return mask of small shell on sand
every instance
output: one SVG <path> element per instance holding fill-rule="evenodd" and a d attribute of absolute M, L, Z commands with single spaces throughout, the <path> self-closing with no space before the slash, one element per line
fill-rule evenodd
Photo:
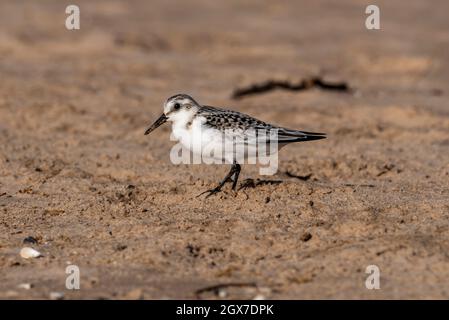
<path fill-rule="evenodd" d="M 60 300 L 64 299 L 64 293 L 60 292 L 50 292 L 49 296 L 50 300 Z"/>
<path fill-rule="evenodd" d="M 20 254 L 22 258 L 27 259 L 32 258 L 36 258 L 41 256 L 41 253 L 38 251 L 32 248 L 28 247 L 25 247 L 21 249 Z"/>
<path fill-rule="evenodd" d="M 18 288 L 26 290 L 29 290 L 34 286 L 30 283 L 22 283 L 18 285 Z"/>

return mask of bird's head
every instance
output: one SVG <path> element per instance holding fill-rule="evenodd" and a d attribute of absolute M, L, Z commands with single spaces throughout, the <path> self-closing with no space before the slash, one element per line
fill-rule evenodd
<path fill-rule="evenodd" d="M 190 122 L 200 107 L 200 106 L 193 98 L 186 94 L 178 94 L 173 96 L 165 101 L 163 114 L 145 131 L 145 135 L 149 134 L 161 125 L 167 121 L 187 123 Z"/>

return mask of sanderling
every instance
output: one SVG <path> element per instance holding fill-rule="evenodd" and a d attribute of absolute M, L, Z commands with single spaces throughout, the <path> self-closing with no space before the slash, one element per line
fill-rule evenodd
<path fill-rule="evenodd" d="M 325 133 L 316 133 L 289 129 L 269 124 L 245 114 L 239 112 L 200 104 L 187 94 L 176 94 L 165 101 L 163 114 L 145 131 L 145 136 L 167 121 L 172 121 L 172 136 L 191 152 L 204 155 L 204 150 L 214 149 L 215 153 L 208 155 L 225 163 L 232 164 L 230 171 L 216 187 L 200 194 L 208 193 L 208 197 L 220 191 L 227 181 L 232 182 L 232 189 L 235 190 L 242 165 L 246 159 L 259 155 L 261 146 L 268 147 L 275 146 L 275 153 L 288 143 L 316 140 L 326 138 Z M 244 146 L 243 150 L 237 146 Z"/>

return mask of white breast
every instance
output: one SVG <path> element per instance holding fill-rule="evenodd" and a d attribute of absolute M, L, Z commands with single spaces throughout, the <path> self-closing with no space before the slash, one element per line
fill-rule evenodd
<path fill-rule="evenodd" d="M 233 163 L 234 159 L 243 164 L 245 160 L 256 157 L 258 149 L 254 139 L 249 136 L 249 141 L 243 141 L 246 132 L 239 130 L 225 132 L 204 125 L 206 119 L 203 117 L 195 117 L 190 125 L 177 123 L 173 123 L 172 131 L 173 137 L 181 143 L 183 147 L 195 154 L 201 156 L 204 161 L 210 160 L 221 161 L 224 163 Z"/>
<path fill-rule="evenodd" d="M 195 117 L 190 125 L 185 125 L 175 122 L 173 123 L 172 130 L 173 137 L 181 143 L 183 147 L 195 154 L 200 156 L 205 160 L 223 160 L 232 164 L 232 155 L 229 156 L 230 161 L 227 161 L 223 146 L 223 140 L 224 136 L 222 132 L 216 129 L 204 126 L 206 119 L 203 117 Z M 208 152 L 208 150 L 213 150 L 213 152 Z"/>

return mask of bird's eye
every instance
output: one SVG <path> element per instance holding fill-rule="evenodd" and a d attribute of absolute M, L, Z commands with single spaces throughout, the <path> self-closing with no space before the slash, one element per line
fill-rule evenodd
<path fill-rule="evenodd" d="M 181 106 L 179 103 L 175 103 L 174 105 L 174 109 L 177 110 L 179 110 Z"/>

